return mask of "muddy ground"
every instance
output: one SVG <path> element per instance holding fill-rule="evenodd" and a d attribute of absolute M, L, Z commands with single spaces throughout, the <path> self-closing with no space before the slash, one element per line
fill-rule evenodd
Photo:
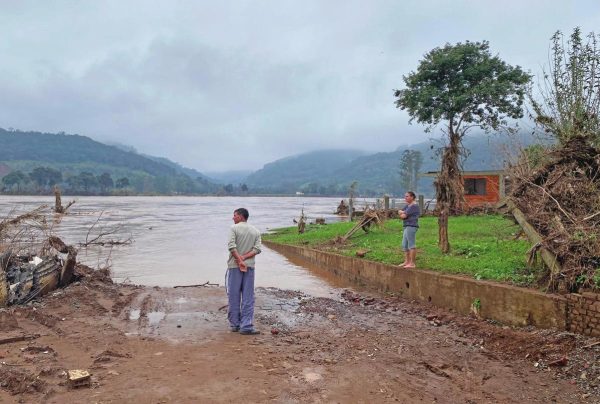
<path fill-rule="evenodd" d="M 114 284 L 99 272 L 92 276 L 24 307 L 13 308 L 0 312 L 0 402 L 99 402 L 262 402 L 289 403 L 312 402 L 338 402 L 369 403 L 379 402 L 498 403 L 599 402 L 600 366 L 598 360 L 600 345 L 593 345 L 595 340 L 564 332 L 504 327 L 391 296 L 369 296 L 343 291 L 329 299 L 311 297 L 295 292 L 267 289 L 257 289 L 256 325 L 263 333 L 257 336 L 245 336 L 229 332 L 226 321 L 226 301 L 224 290 L 218 287 L 177 288 L 153 288 Z M 66 380 L 66 370 L 84 369 L 92 373 L 90 386 L 72 388 Z"/>

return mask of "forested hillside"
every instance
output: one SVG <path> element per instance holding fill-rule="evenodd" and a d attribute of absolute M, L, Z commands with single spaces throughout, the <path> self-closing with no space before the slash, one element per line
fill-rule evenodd
<path fill-rule="evenodd" d="M 176 193 L 191 194 L 214 193 L 219 187 L 202 176 L 194 177 L 186 174 L 183 167 L 164 159 L 155 160 L 120 148 L 103 144 L 84 136 L 33 132 L 9 131 L 0 128 L 0 163 L 11 169 L 3 178 L 1 186 L 4 192 L 34 193 L 49 192 L 51 187 L 57 183 L 67 193 L 92 194 L 108 194 L 112 193 L 125 194 L 171 194 Z"/>
<path fill-rule="evenodd" d="M 245 183 L 252 189 L 262 190 L 266 192 L 285 193 L 293 193 L 312 184 L 317 184 L 317 188 L 308 190 L 307 192 L 325 194 L 329 193 L 336 194 L 336 189 L 316 189 L 320 186 L 329 185 L 321 180 L 330 177 L 339 169 L 365 153 L 357 150 L 321 150 L 283 158 L 267 164 L 262 168 L 246 178 Z"/>
<path fill-rule="evenodd" d="M 437 171 L 439 167 L 439 158 L 436 153 L 442 145 L 435 139 L 409 146 L 402 146 L 394 151 L 369 154 L 344 150 L 333 150 L 308 153 L 285 158 L 268 164 L 262 169 L 254 173 L 246 179 L 251 191 L 282 193 L 304 192 L 305 194 L 338 195 L 347 193 L 349 187 L 354 181 L 358 182 L 357 191 L 363 195 L 380 195 L 384 193 L 399 195 L 404 192 L 400 172 L 401 158 L 406 149 L 421 152 L 422 162 L 419 172 Z M 515 153 L 515 148 L 530 144 L 533 140 L 530 136 L 524 135 L 509 139 L 505 136 L 489 136 L 479 135 L 465 138 L 464 145 L 468 153 L 463 165 L 465 170 L 490 170 L 502 168 L 508 156 Z M 433 178 L 420 176 L 418 180 L 417 190 L 427 196 L 433 196 Z"/>
<path fill-rule="evenodd" d="M 376 196 L 385 193 L 400 195 L 409 187 L 427 196 L 433 196 L 432 177 L 420 177 L 413 183 L 406 182 L 406 167 L 402 168 L 402 160 L 408 150 L 419 155 L 420 161 L 417 169 L 419 173 L 438 170 L 439 160 L 436 152 L 442 145 L 437 141 L 427 141 L 409 146 L 402 146 L 393 151 L 370 154 L 355 150 L 321 150 L 288 157 L 267 164 L 261 169 L 244 178 L 243 171 L 223 178 L 226 185 L 217 185 L 205 175 L 164 158 L 138 154 L 133 148 L 105 145 L 84 136 L 33 132 L 9 131 L 0 129 L 0 189 L 5 193 L 49 193 L 54 184 L 59 184 L 65 193 L 95 194 L 293 194 L 300 192 L 309 195 L 346 195 L 352 182 L 357 181 L 357 190 L 360 195 Z M 511 140 L 501 136 L 480 136 L 465 137 L 464 146 L 469 152 L 464 163 L 465 170 L 489 170 L 501 168 L 515 147 L 528 145 L 534 140 L 524 135 Z"/>

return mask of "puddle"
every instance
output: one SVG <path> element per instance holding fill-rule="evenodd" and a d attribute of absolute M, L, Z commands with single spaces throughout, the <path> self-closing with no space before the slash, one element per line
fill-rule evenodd
<path fill-rule="evenodd" d="M 156 312 L 151 312 L 147 313 L 147 317 L 150 325 L 157 325 L 161 320 L 165 318 L 165 314 L 164 312 L 154 311 Z"/>
<path fill-rule="evenodd" d="M 129 320 L 137 320 L 140 318 L 140 314 L 141 310 L 139 309 L 131 309 L 129 313 Z"/>
<path fill-rule="evenodd" d="M 311 370 L 310 368 L 304 368 L 302 372 L 304 377 L 307 382 L 312 383 L 322 379 L 322 378 L 321 374 Z"/>

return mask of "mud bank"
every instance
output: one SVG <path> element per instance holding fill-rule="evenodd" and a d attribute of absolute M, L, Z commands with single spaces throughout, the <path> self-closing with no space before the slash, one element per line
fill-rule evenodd
<path fill-rule="evenodd" d="M 600 345 L 591 345 L 594 341 L 571 333 L 502 327 L 393 296 L 365 296 L 342 290 L 328 298 L 316 298 L 295 292 L 261 288 L 257 292 L 256 326 L 264 332 L 258 336 L 245 336 L 229 332 L 226 322 L 226 298 L 222 288 L 157 288 L 117 285 L 101 274 L 95 274 L 29 305 L 4 310 L 0 319 L 0 402 L 230 402 L 234 401 L 294 403 L 307 402 L 562 402 L 594 402 L 598 399 L 597 360 Z M 90 387 L 70 388 L 64 372 L 71 369 L 87 369 L 93 374 Z M 564 365 L 550 365 L 564 358 Z"/>
<path fill-rule="evenodd" d="M 408 298 L 432 303 L 436 306 L 453 310 L 466 315 L 475 310 L 482 317 L 511 325 L 520 326 L 533 325 L 540 328 L 556 328 L 569 331 L 572 327 L 569 316 L 569 301 L 563 296 L 542 293 L 534 290 L 488 281 L 480 281 L 464 276 L 452 275 L 421 269 L 400 269 L 396 266 L 363 259 L 349 257 L 320 250 L 265 241 L 265 245 L 286 256 L 294 256 L 324 268 L 335 276 L 375 290 L 400 294 Z"/>

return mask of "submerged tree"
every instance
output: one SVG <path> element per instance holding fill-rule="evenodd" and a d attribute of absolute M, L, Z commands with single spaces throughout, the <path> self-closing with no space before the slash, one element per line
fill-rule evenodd
<path fill-rule="evenodd" d="M 424 56 L 416 71 L 402 77 L 407 88 L 395 91 L 396 107 L 408 112 L 411 124 L 413 120 L 426 125 L 426 132 L 430 131 L 443 121 L 445 125 L 443 132 L 449 141 L 442 154 L 441 170 L 435 184 L 437 201 L 439 232 L 439 245 L 442 252 L 447 253 L 450 249 L 448 238 L 448 216 L 452 213 L 461 211 L 463 203 L 463 187 L 460 167 L 461 141 L 470 128 L 478 127 L 486 131 L 497 130 L 508 125 L 507 118 L 521 118 L 523 114 L 523 102 L 530 76 L 518 66 L 512 67 L 496 56 L 491 55 L 488 42 L 465 42 L 433 49 Z"/>
<path fill-rule="evenodd" d="M 543 80 L 539 85 L 540 100 L 530 97 L 535 115 L 535 120 L 562 145 L 575 135 L 584 136 L 588 141 L 596 146 L 600 146 L 600 50 L 597 43 L 600 37 L 592 32 L 587 35 L 587 40 L 582 39 L 580 28 L 575 28 L 565 47 L 564 36 L 559 30 L 552 37 L 549 66 L 543 75 Z"/>

